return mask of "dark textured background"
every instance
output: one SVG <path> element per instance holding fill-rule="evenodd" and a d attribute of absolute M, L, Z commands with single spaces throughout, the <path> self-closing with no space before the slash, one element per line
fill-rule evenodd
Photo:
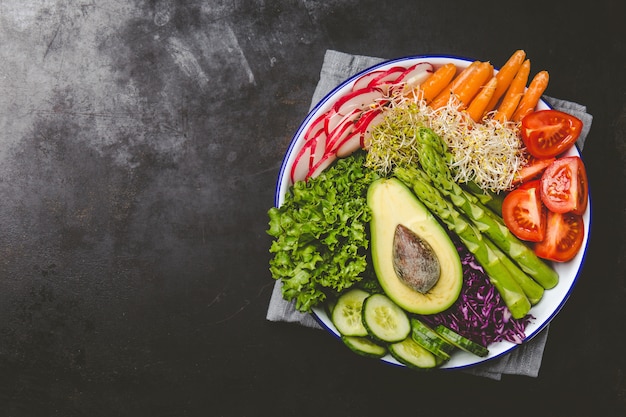
<path fill-rule="evenodd" d="M 624 2 L 601 0 L 574 6 L 568 2 L 338 1 L 240 1 L 5 0 L 0 2 L 0 416 L 249 416 L 390 415 L 408 409 L 417 415 L 492 416 L 622 416 L 626 414 L 625 313 L 624 179 L 626 119 Z M 355 356 L 327 334 L 293 325 L 266 322 L 264 318 L 273 282 L 266 267 L 269 260 L 266 211 L 273 203 L 273 190 L 281 159 L 294 132 L 308 110 L 326 48 L 389 58 L 414 54 L 441 53 L 468 56 L 501 65 L 515 49 L 525 49 L 535 68 L 550 71 L 549 95 L 585 104 L 595 120 L 583 154 L 592 189 L 593 225 L 588 258 L 575 291 L 552 325 L 539 378 L 505 377 L 501 383 L 453 372 L 416 374 Z"/>

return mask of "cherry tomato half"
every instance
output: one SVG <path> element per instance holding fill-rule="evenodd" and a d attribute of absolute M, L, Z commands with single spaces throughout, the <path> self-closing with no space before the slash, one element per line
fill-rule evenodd
<path fill-rule="evenodd" d="M 523 118 L 521 124 L 521 137 L 529 153 L 537 158 L 548 158 L 557 156 L 566 151 L 573 145 L 580 135 L 583 125 L 581 120 L 569 114 L 556 110 L 551 109 L 532 112 Z"/>
<path fill-rule="evenodd" d="M 581 216 L 585 211 L 588 203 L 588 182 L 585 167 L 580 157 L 576 156 L 558 158 L 542 173 L 540 191 L 541 199 L 549 210 L 558 213 L 572 212 Z"/>
<path fill-rule="evenodd" d="M 537 242 L 541 241 L 545 238 L 546 224 L 546 211 L 541 201 L 539 192 L 540 184 L 540 180 L 533 180 L 524 184 L 507 194 L 503 201 L 502 208 L 502 216 L 505 224 L 512 233 L 520 239 L 528 241 Z"/>
<path fill-rule="evenodd" d="M 528 161 L 526 165 L 517 173 L 513 181 L 513 185 L 524 183 L 533 179 L 538 178 L 551 163 L 555 161 L 555 157 L 549 158 L 539 159 L 531 156 Z"/>
<path fill-rule="evenodd" d="M 559 262 L 566 262 L 572 259 L 578 252 L 581 249 L 584 238 L 584 225 L 582 216 L 572 213 L 558 213 L 548 212 L 547 217 L 546 236 L 544 240 L 535 244 L 534 251 L 538 257 L 549 260 Z"/>

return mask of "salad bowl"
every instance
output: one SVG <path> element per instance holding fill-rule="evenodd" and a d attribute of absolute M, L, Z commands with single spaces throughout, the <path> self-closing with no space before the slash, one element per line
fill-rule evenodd
<path fill-rule="evenodd" d="M 449 360 L 441 365 L 438 369 L 459 369 L 480 364 L 511 352 L 531 340 L 543 330 L 560 311 L 568 299 L 580 274 L 586 253 L 590 228 L 591 210 L 590 200 L 582 219 L 585 227 L 582 249 L 569 262 L 553 262 L 552 266 L 559 276 L 559 282 L 554 288 L 546 290 L 541 301 L 530 309 L 530 319 L 525 328 L 525 337 L 519 344 L 506 341 L 496 342 L 488 346 L 489 354 L 483 358 L 458 349 Z M 281 207 L 293 181 L 294 166 L 297 162 L 298 155 L 305 144 L 305 134 L 319 118 L 333 108 L 335 104 L 353 90 L 354 83 L 396 67 L 411 68 L 423 62 L 437 68 L 448 63 L 454 63 L 459 70 L 465 68 L 476 60 L 462 57 L 445 55 L 416 55 L 389 60 L 373 66 L 350 77 L 333 89 L 315 105 L 297 129 L 283 159 L 276 185 L 275 196 L 275 207 Z M 334 336 L 340 339 L 340 334 L 333 324 L 326 310 L 322 307 L 314 307 L 312 313 L 321 326 Z M 393 365 L 404 366 L 389 354 L 379 360 Z M 579 150 L 573 145 L 564 156 L 580 156 Z M 536 110 L 551 109 L 550 105 L 545 100 L 540 100 Z"/>

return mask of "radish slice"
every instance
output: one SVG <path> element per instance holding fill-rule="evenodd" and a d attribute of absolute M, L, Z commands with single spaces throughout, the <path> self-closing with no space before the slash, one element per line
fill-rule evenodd
<path fill-rule="evenodd" d="M 304 134 L 304 138 L 305 142 L 315 136 L 319 131 L 319 129 L 323 128 L 328 115 L 328 111 L 319 116 L 311 123 L 307 129 L 306 133 Z"/>
<path fill-rule="evenodd" d="M 355 130 L 355 124 L 356 122 L 363 112 L 359 109 L 355 109 L 350 115 L 344 117 L 340 123 L 334 128 L 327 138 L 326 153 L 330 153 L 336 151 L 338 145 L 349 135 Z"/>
<path fill-rule="evenodd" d="M 311 145 L 311 149 L 310 160 L 309 168 L 311 168 L 317 164 L 322 158 L 326 152 L 327 136 L 323 128 L 322 128 L 316 136 L 311 140 L 315 143 Z"/>
<path fill-rule="evenodd" d="M 326 153 L 322 159 L 313 167 L 311 168 L 306 176 L 307 181 L 310 178 L 315 178 L 323 171 L 334 162 L 337 158 L 336 153 Z"/>
<path fill-rule="evenodd" d="M 400 75 L 396 81 L 397 83 L 402 82 L 406 83 L 411 89 L 422 83 L 434 72 L 434 68 L 432 64 L 427 62 L 420 62 L 408 68 L 405 72 Z"/>
<path fill-rule="evenodd" d="M 406 68 L 398 66 L 389 69 L 383 73 L 371 80 L 367 87 L 374 88 L 385 84 L 395 83 L 399 76 L 406 71 Z"/>
<path fill-rule="evenodd" d="M 292 184 L 294 184 L 298 181 L 301 181 L 305 179 L 311 168 L 310 163 L 312 146 L 310 145 L 314 142 L 308 141 L 300 150 L 297 155 L 291 168 L 290 177 Z"/>
<path fill-rule="evenodd" d="M 359 117 L 362 112 L 360 109 L 352 109 L 354 110 L 347 115 L 341 115 L 332 111 L 333 114 L 328 117 L 325 128 L 326 133 L 328 138 L 329 143 L 332 139 L 333 135 L 335 135 L 337 130 L 340 126 L 344 125 L 346 121 L 355 121 Z"/>
<path fill-rule="evenodd" d="M 376 78 L 380 75 L 385 73 L 387 71 L 383 70 L 377 70 L 364 74 L 355 81 L 352 87 L 352 91 L 355 91 L 364 88 L 366 88 L 370 82 L 371 81 Z"/>
<path fill-rule="evenodd" d="M 381 111 L 373 115 L 368 121 L 368 123 L 364 124 L 361 131 L 361 148 L 365 149 L 365 150 L 369 149 L 370 144 L 372 140 L 370 140 L 373 128 L 382 122 L 384 118 L 384 113 Z"/>
<path fill-rule="evenodd" d="M 341 115 L 347 115 L 355 109 L 365 110 L 368 107 L 376 104 L 378 100 L 382 99 L 384 96 L 380 90 L 372 88 L 365 88 L 351 92 L 343 96 L 337 101 L 333 107 L 333 111 Z"/>
<path fill-rule="evenodd" d="M 337 157 L 342 158 L 349 156 L 357 150 L 361 148 L 361 140 L 362 132 L 355 129 L 352 133 L 345 138 L 337 147 L 336 153 Z"/>

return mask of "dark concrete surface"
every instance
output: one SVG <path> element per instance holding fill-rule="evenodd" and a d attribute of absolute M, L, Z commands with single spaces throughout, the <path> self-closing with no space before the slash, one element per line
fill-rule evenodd
<path fill-rule="evenodd" d="M 624 183 L 626 116 L 624 4 L 620 1 L 566 2 L 338 1 L 238 1 L 5 0 L 0 2 L 0 416 L 247 416 L 392 415 L 407 409 L 416 415 L 463 416 L 626 416 L 625 309 Z M 585 104 L 595 120 L 583 154 L 592 187 L 593 223 L 589 253 L 580 280 L 566 306 L 553 322 L 539 378 L 506 377 L 496 382 L 460 373 L 412 373 L 356 357 L 326 334 L 292 325 L 266 322 L 264 318 L 273 282 L 267 268 L 270 239 L 265 232 L 280 161 L 295 130 L 306 114 L 326 48 L 389 58 L 413 54 L 448 53 L 501 63 L 518 47 L 526 50 L 534 68 L 547 69 L 552 76 L 547 94 Z"/>

